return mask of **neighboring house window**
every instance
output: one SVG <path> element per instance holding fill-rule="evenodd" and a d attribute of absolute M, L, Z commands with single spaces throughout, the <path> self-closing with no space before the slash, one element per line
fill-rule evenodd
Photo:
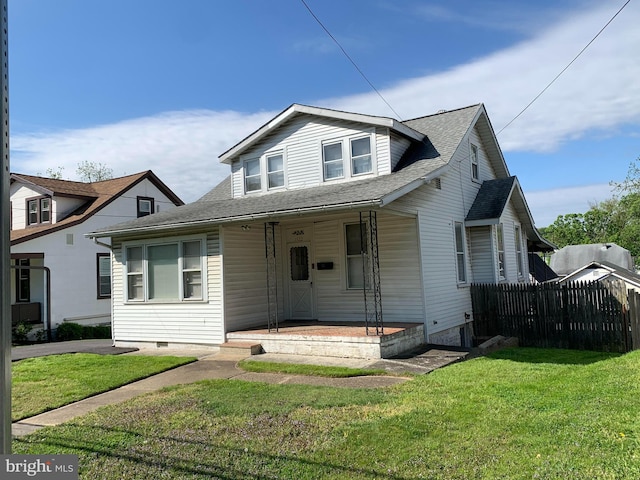
<path fill-rule="evenodd" d="M 519 225 L 515 225 L 514 231 L 515 245 L 516 252 L 517 266 L 518 276 L 522 278 L 524 270 L 523 262 L 524 256 L 523 258 L 522 240 L 521 229 Z"/>
<path fill-rule="evenodd" d="M 458 283 L 466 283 L 466 257 L 465 252 L 464 229 L 462 222 L 455 222 L 455 248 L 456 252 L 457 272 Z"/>
<path fill-rule="evenodd" d="M 282 154 L 278 154 L 274 155 L 267 155 L 267 165 L 268 189 L 283 187 L 285 183 L 284 166 L 284 158 Z"/>
<path fill-rule="evenodd" d="M 97 298 L 111 298 L 111 258 L 109 253 L 97 253 Z"/>
<path fill-rule="evenodd" d="M 48 197 L 40 197 L 42 198 L 27 199 L 27 225 L 32 225 L 46 223 L 51 223 L 51 199 Z"/>
<path fill-rule="evenodd" d="M 16 269 L 16 302 L 30 302 L 30 269 Z M 28 259 L 16 259 L 16 266 L 29 266 L 31 261 L 27 258 Z"/>
<path fill-rule="evenodd" d="M 347 272 L 347 289 L 362 289 L 368 283 L 368 276 L 365 276 L 364 271 L 368 271 L 368 246 L 366 241 L 367 235 L 366 225 L 364 229 L 361 233 L 361 224 L 349 224 L 345 225 L 346 254 Z"/>
<path fill-rule="evenodd" d="M 478 152 L 478 148 L 475 144 L 471 144 L 471 167 L 472 179 L 476 181 L 480 180 L 479 179 L 479 173 Z"/>
<path fill-rule="evenodd" d="M 245 192 L 260 191 L 262 187 L 261 186 L 261 178 L 260 163 L 260 159 L 245 160 L 244 167 Z"/>
<path fill-rule="evenodd" d="M 178 241 L 159 244 L 150 244 L 130 246 L 126 248 L 127 301 L 168 301 L 199 300 L 203 299 L 203 273 L 202 250 L 203 241 L 199 239 Z"/>
<path fill-rule="evenodd" d="M 505 262 L 504 241 L 504 237 L 503 224 L 499 223 L 501 224 L 496 225 L 497 249 L 498 270 L 499 278 L 501 280 L 505 279 Z"/>
<path fill-rule="evenodd" d="M 149 215 L 154 213 L 154 199 L 149 197 L 142 197 L 138 196 L 137 199 L 137 217 L 141 217 Z"/>
<path fill-rule="evenodd" d="M 364 174 L 372 172 L 371 141 L 370 137 L 351 139 L 351 153 L 352 175 Z"/>
<path fill-rule="evenodd" d="M 342 142 L 335 142 L 333 143 L 327 143 L 323 145 L 323 157 L 324 179 L 329 180 L 344 177 L 344 169 L 342 149 Z"/>

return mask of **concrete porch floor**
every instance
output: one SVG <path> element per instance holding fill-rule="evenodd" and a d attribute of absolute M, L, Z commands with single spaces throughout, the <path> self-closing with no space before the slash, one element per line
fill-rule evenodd
<path fill-rule="evenodd" d="M 424 344 L 424 328 L 422 324 L 408 323 L 389 323 L 384 325 L 383 334 L 377 336 L 375 327 L 370 326 L 368 336 L 364 322 L 352 323 L 308 321 L 286 321 L 280 323 L 277 331 L 270 331 L 265 327 L 232 332 L 227 333 L 227 342 L 260 343 L 265 353 L 353 358 L 390 358 Z"/>

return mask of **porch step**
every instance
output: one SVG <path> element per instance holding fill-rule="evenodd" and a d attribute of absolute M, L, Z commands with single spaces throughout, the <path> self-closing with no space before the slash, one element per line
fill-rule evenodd
<path fill-rule="evenodd" d="M 232 354 L 237 355 L 244 354 L 248 356 L 253 355 L 257 355 L 263 353 L 262 345 L 260 343 L 246 342 L 239 342 L 236 341 L 232 342 L 226 342 L 220 345 L 220 354 Z"/>

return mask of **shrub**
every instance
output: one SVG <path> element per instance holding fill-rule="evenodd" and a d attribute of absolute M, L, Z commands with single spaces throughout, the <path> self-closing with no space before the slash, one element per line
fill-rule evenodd
<path fill-rule="evenodd" d="M 76 323 L 66 322 L 58 325 L 56 332 L 56 340 L 60 341 L 79 340 L 83 338 L 82 333 L 83 327 Z"/>
<path fill-rule="evenodd" d="M 111 339 L 111 330 L 110 326 L 102 325 L 97 326 L 82 326 L 82 339 Z"/>
<path fill-rule="evenodd" d="M 23 344 L 28 343 L 28 336 L 31 331 L 31 325 L 28 324 L 20 320 L 16 325 L 12 327 L 12 342 L 15 344 Z"/>

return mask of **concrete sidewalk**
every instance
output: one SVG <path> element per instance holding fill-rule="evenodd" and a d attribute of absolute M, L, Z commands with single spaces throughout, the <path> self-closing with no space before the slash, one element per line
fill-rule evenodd
<path fill-rule="evenodd" d="M 166 355 L 179 354 L 199 357 L 198 361 L 182 366 L 48 412 L 16 422 L 12 426 L 13 436 L 23 436 L 46 426 L 58 425 L 95 410 L 102 406 L 120 403 L 140 395 L 158 390 L 165 387 L 211 379 L 234 379 L 246 381 L 256 381 L 274 384 L 301 384 L 350 388 L 376 388 L 387 387 L 407 381 L 411 377 L 393 376 L 367 376 L 339 378 L 268 373 L 251 373 L 237 368 L 238 361 L 247 357 L 240 355 L 213 354 L 209 351 L 197 351 L 181 350 L 177 352 L 162 349 L 161 354 Z M 392 372 L 396 375 L 404 373 L 414 373 L 423 374 L 466 358 L 468 351 L 430 346 L 425 346 L 422 350 L 407 354 L 405 358 L 369 360 L 327 357 L 308 357 L 297 355 L 263 354 L 250 357 L 252 360 L 285 363 L 298 363 L 371 369 L 382 369 Z M 160 354 L 156 350 L 150 351 L 141 350 L 127 354 L 133 355 Z"/>

